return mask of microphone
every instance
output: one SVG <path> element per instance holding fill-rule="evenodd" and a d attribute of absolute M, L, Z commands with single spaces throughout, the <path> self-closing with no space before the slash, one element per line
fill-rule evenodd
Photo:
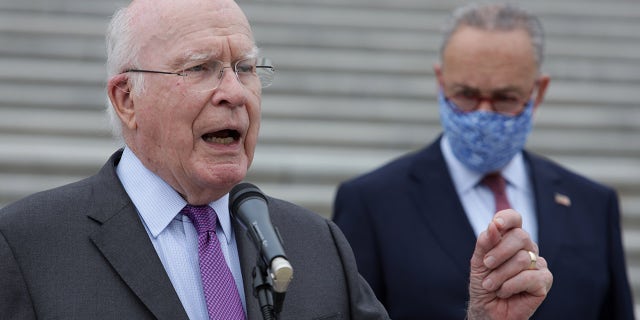
<path fill-rule="evenodd" d="M 271 222 L 266 197 L 259 188 L 250 183 L 245 182 L 237 185 L 230 191 L 230 196 L 229 201 L 231 214 L 245 226 L 259 251 L 264 262 L 270 269 L 273 282 L 274 291 L 280 293 L 285 293 L 293 275 L 293 269 L 286 256 L 279 237 Z"/>

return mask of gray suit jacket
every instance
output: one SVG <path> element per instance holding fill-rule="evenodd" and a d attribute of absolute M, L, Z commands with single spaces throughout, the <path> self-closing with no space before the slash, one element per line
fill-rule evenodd
<path fill-rule="evenodd" d="M 122 153 L 118 151 L 96 175 L 72 184 L 30 196 L 0 210 L 0 319 L 188 319 L 184 309 L 158 257 L 133 204 L 120 183 L 114 170 Z M 388 319 L 387 313 L 375 297 L 368 285 L 359 275 L 351 249 L 339 229 L 331 222 L 311 212 L 287 202 L 270 197 L 269 206 L 272 222 L 280 231 L 288 257 L 294 269 L 294 278 L 288 289 L 280 319 Z M 263 319 L 253 293 L 251 272 L 259 254 L 240 225 L 234 222 L 247 302 L 248 319 Z"/>

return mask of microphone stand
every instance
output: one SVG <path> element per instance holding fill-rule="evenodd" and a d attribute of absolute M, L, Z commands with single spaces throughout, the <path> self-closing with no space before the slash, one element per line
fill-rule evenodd
<path fill-rule="evenodd" d="M 273 287 L 273 281 L 271 275 L 270 268 L 268 268 L 260 255 L 259 254 L 256 265 L 253 270 L 253 279 L 254 295 L 258 299 L 260 307 L 264 320 L 277 320 L 278 316 L 282 309 L 285 293 L 274 292 Z"/>

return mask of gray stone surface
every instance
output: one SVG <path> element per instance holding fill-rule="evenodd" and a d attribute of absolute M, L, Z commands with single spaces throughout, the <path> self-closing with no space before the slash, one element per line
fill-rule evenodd
<path fill-rule="evenodd" d="M 378 166 L 435 138 L 440 130 L 435 99 L 436 88 L 431 67 L 438 58 L 440 27 L 451 7 L 464 1 L 427 0 L 239 0 L 253 24 L 256 38 L 265 55 L 272 57 L 278 70 L 275 84 L 264 91 L 261 141 L 248 179 L 270 194 L 294 201 L 328 217 L 337 183 Z M 120 1 L 90 0 L 4 0 L 0 2 L 0 194 L 0 206 L 37 191 L 63 184 L 95 172 L 116 147 L 104 114 L 104 30 L 110 14 Z M 623 227 L 631 280 L 638 305 L 640 296 L 640 5 L 637 1 L 545 0 L 520 2 L 542 17 L 547 35 L 547 57 L 543 68 L 553 79 L 545 102 L 539 111 L 529 147 L 577 171 L 615 187 L 620 193 L 623 212 Z"/>

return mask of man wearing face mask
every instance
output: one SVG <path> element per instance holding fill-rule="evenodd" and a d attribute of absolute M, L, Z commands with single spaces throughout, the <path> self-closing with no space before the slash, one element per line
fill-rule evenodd
<path fill-rule="evenodd" d="M 523 10 L 509 5 L 496 4 L 480 5 L 471 4 L 456 10 L 445 32 L 441 52 L 441 63 L 434 66 L 439 91 L 438 98 L 443 135 L 424 149 L 397 159 L 378 169 L 340 185 L 334 203 L 334 218 L 352 245 L 359 269 L 394 319 L 463 319 L 468 296 L 468 257 L 479 234 L 497 211 L 512 207 L 523 215 L 523 227 L 539 245 L 539 251 L 547 257 L 554 279 L 553 289 L 532 318 L 539 319 L 633 319 L 633 308 L 621 239 L 620 218 L 617 196 L 614 190 L 565 169 L 549 160 L 523 149 L 532 127 L 532 116 L 542 101 L 550 79 L 540 71 L 543 58 L 543 32 L 539 20 Z"/>

